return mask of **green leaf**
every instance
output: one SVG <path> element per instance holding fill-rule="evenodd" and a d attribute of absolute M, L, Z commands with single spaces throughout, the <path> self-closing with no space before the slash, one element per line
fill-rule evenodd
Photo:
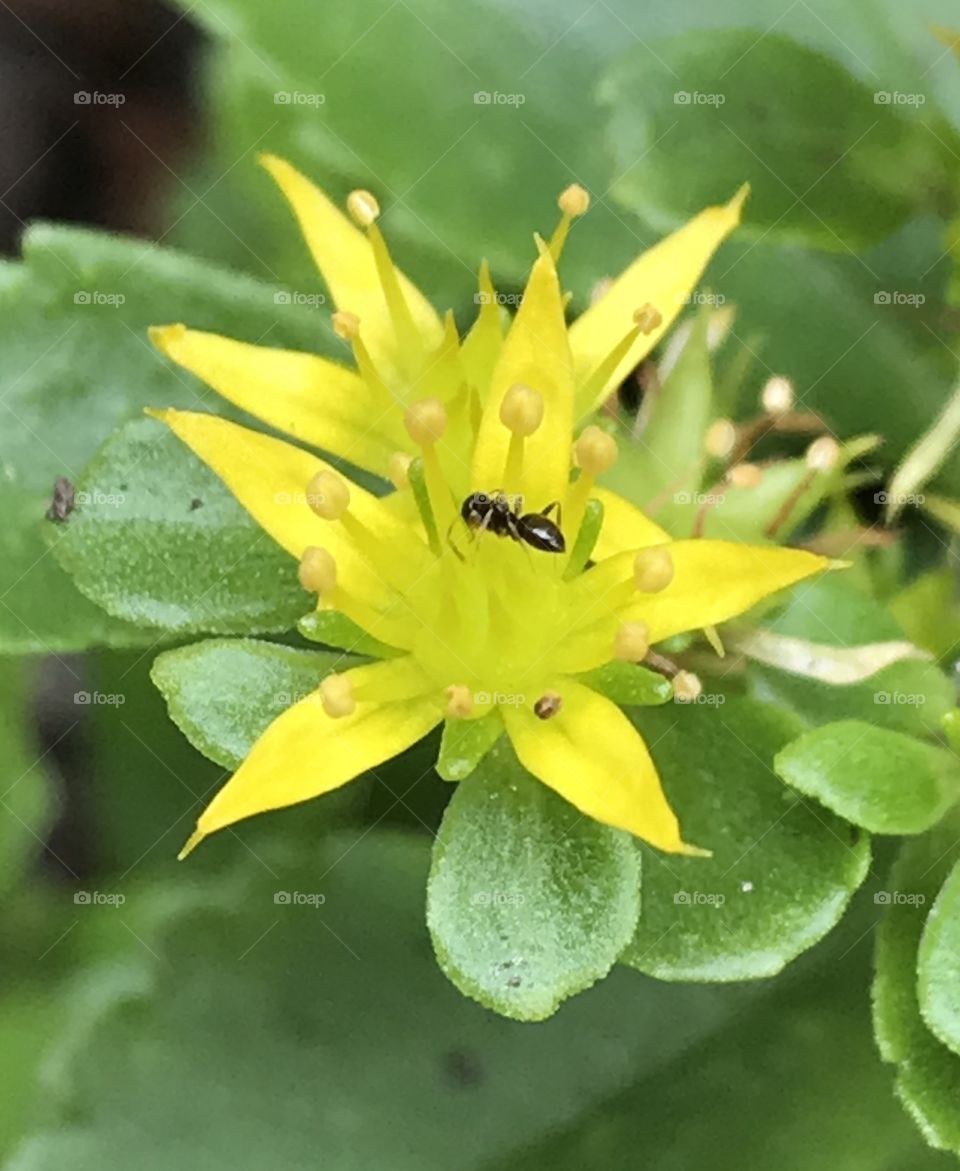
<path fill-rule="evenodd" d="M 470 720 L 458 719 L 448 719 L 444 723 L 439 755 L 436 764 L 436 771 L 444 780 L 459 781 L 470 775 L 493 746 L 503 730 L 502 720 L 497 712 L 493 711 L 483 718 Z"/>
<path fill-rule="evenodd" d="M 875 90 L 820 53 L 778 33 L 726 28 L 705 35 L 699 30 L 629 49 L 605 77 L 600 96 L 608 111 L 607 137 L 616 163 L 613 192 L 618 201 L 661 224 L 673 224 L 732 194 L 749 178 L 753 189 L 745 213 L 746 224 L 757 234 L 809 241 L 836 251 L 881 240 L 919 210 L 931 189 L 945 190 L 947 150 L 918 120 L 904 115 L 900 106 L 877 99 Z M 665 84 L 664 67 L 672 74 Z"/>
<path fill-rule="evenodd" d="M 86 595 L 118 617 L 175 632 L 251 633 L 287 630 L 295 626 L 307 600 L 296 576 L 296 564 L 246 513 L 215 474 L 203 465 L 168 428 L 152 419 L 131 421 L 107 441 L 79 484 L 78 505 L 65 524 L 54 552 Z"/>
<path fill-rule="evenodd" d="M 326 675 L 355 664 L 357 659 L 339 652 L 306 651 L 250 639 L 213 639 L 162 653 L 154 662 L 150 674 L 168 704 L 171 718 L 191 743 L 206 756 L 225 767 L 236 770 L 267 726 L 290 706 L 314 691 Z"/>
<path fill-rule="evenodd" d="M 323 609 L 310 611 L 299 620 L 297 627 L 300 634 L 309 641 L 342 648 L 347 651 L 379 658 L 397 657 L 402 652 L 379 641 L 371 636 L 346 615 L 339 611 Z"/>
<path fill-rule="evenodd" d="M 870 857 L 867 837 L 835 816 L 805 802 L 781 783 L 770 768 L 774 755 L 799 732 L 798 721 L 789 712 L 748 700 L 733 700 L 711 708 L 693 705 L 668 709 L 634 709 L 629 713 L 649 745 L 669 799 L 680 820 L 685 840 L 714 852 L 710 859 L 663 855 L 643 845 L 643 904 L 637 932 L 620 960 L 661 979 L 727 981 L 770 977 L 825 935 L 839 920 L 849 899 L 866 875 Z"/>
<path fill-rule="evenodd" d="M 934 663 L 908 659 L 891 664 L 861 683 L 837 686 L 754 663 L 749 676 L 758 696 L 787 704 L 814 725 L 841 719 L 860 720 L 916 736 L 939 732 L 942 716 L 956 705 L 953 684 Z M 783 612 L 768 625 L 774 632 L 836 646 L 852 647 L 874 642 L 899 639 L 904 635 L 892 617 L 876 602 L 866 596 L 840 574 L 828 574 L 813 582 L 805 582 L 794 588 Z"/>
<path fill-rule="evenodd" d="M 256 341 L 269 335 L 270 345 L 316 348 L 320 334 L 317 311 L 274 301 L 278 288 L 148 243 L 69 228 L 35 225 L 24 236 L 22 262 L 7 262 L 0 285 L 0 344 L 3 350 L 3 373 L 0 377 L 0 497 L 4 519 L 0 545 L 0 650 L 15 652 L 80 649 L 91 644 L 126 646 L 152 644 L 156 636 L 108 615 L 82 596 L 49 552 L 49 543 L 59 540 L 59 527 L 44 518 L 57 475 L 78 481 L 87 461 L 121 421 L 138 416 L 147 404 L 218 410 L 220 400 L 197 380 L 161 358 L 145 338 L 148 325 L 174 320 Z"/>
<path fill-rule="evenodd" d="M 42 849 L 53 811 L 52 791 L 44 759 L 46 754 L 37 743 L 34 714 L 30 707 L 36 674 L 31 663 L 6 661 L 0 674 L 0 893 L 6 893 L 18 885 L 28 864 Z"/>
<path fill-rule="evenodd" d="M 896 1091 L 930 1145 L 960 1153 L 960 1059 L 929 1030 L 921 1013 L 918 997 L 918 955 L 932 905 L 958 858 L 960 821 L 954 814 L 923 836 L 906 842 L 891 872 L 887 890 L 874 897 L 885 908 L 876 936 L 876 974 L 873 992 L 874 1026 L 881 1057 L 897 1066 Z"/>
<path fill-rule="evenodd" d="M 613 660 L 608 663 L 582 675 L 581 680 L 589 686 L 620 705 L 631 706 L 659 705 L 668 702 L 673 696 L 673 686 L 668 678 L 641 665 L 620 660 Z"/>
<path fill-rule="evenodd" d="M 797 738 L 780 751 L 774 759 L 774 767 L 779 776 L 798 791 L 817 800 L 843 818 L 874 833 L 903 834 L 919 833 L 935 825 L 960 795 L 960 763 L 953 753 L 921 742 L 909 736 L 853 719 L 823 725 Z"/>
<path fill-rule="evenodd" d="M 436 842 L 428 892 L 428 923 L 441 967 L 461 991 L 505 1016 L 527 1021 L 548 1018 L 564 1000 L 606 976 L 633 933 L 639 908 L 639 860 L 628 835 L 588 819 L 525 771 L 503 738 L 468 780 L 461 783 L 448 807 Z"/>
<path fill-rule="evenodd" d="M 936 1037 L 956 1054 L 960 1054 L 960 977 L 957 958 L 960 945 L 960 863 L 956 863 L 936 897 L 925 924 L 918 954 L 918 997 L 923 1018 Z"/>

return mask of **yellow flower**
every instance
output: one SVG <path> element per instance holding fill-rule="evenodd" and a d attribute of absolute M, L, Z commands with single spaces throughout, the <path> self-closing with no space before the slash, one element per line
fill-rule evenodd
<path fill-rule="evenodd" d="M 549 246 L 542 243 L 517 312 L 504 337 L 488 276 L 480 276 L 486 297 L 476 323 L 462 341 L 393 265 L 376 225 L 377 203 L 367 192 L 354 192 L 348 203 L 364 234 L 288 164 L 270 158 L 265 163 L 286 191 L 336 302 L 335 327 L 353 344 L 357 372 L 317 356 L 264 349 L 175 326 L 153 331 L 161 348 L 240 406 L 295 437 L 378 472 L 392 472 L 401 490 L 382 499 L 347 481 L 325 461 L 301 448 L 214 416 L 173 410 L 154 412 L 215 471 L 261 526 L 300 563 L 300 578 L 324 610 L 338 610 L 384 647 L 384 659 L 334 675 L 276 719 L 202 815 L 184 854 L 207 834 L 256 813 L 293 804 L 332 790 L 399 753 L 445 721 L 445 737 L 469 731 L 475 744 L 490 744 L 505 729 L 524 767 L 587 815 L 637 835 L 666 851 L 689 852 L 645 744 L 618 706 L 590 685 L 591 673 L 614 660 L 640 661 L 652 642 L 726 621 L 772 593 L 828 566 L 827 560 L 804 551 L 707 540 L 673 540 L 628 503 L 594 484 L 617 456 L 613 438 L 591 425 L 573 442 L 580 421 L 643 355 L 675 316 L 713 249 L 736 222 L 742 195 L 725 207 L 709 209 L 636 261 L 569 330 L 555 263 L 573 215 L 585 209 L 586 193 L 574 188 L 561 195 L 562 220 Z M 565 551 L 537 549 L 515 516 L 537 514 L 537 528 L 558 543 L 543 513 L 567 536 Z M 469 492 L 484 495 L 469 525 L 459 510 Z"/>

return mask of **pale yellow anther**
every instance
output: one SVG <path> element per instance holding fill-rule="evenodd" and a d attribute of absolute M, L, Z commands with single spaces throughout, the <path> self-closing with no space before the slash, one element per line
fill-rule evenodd
<path fill-rule="evenodd" d="M 639 662 L 646 656 L 650 646 L 650 636 L 649 627 L 641 621 L 632 621 L 621 624 L 615 633 L 613 650 L 615 658 L 631 662 Z"/>
<path fill-rule="evenodd" d="M 350 491 L 344 479 L 331 470 L 323 469 L 315 474 L 307 486 L 307 502 L 314 513 L 326 520 L 338 520 L 350 505 Z"/>
<path fill-rule="evenodd" d="M 348 195 L 346 203 L 348 213 L 357 225 L 361 227 L 368 227 L 379 218 L 381 211 L 378 201 L 372 193 L 363 189 L 356 189 Z"/>
<path fill-rule="evenodd" d="M 446 711 L 447 716 L 454 718 L 467 718 L 473 713 L 474 705 L 471 691 L 467 686 L 460 684 L 453 684 L 444 689 L 447 698 Z"/>
<path fill-rule="evenodd" d="M 650 303 L 646 303 L 634 312 L 633 317 L 634 323 L 644 335 L 649 335 L 662 324 L 662 314 Z"/>
<path fill-rule="evenodd" d="M 704 449 L 709 456 L 719 459 L 726 459 L 732 451 L 736 442 L 737 434 L 736 427 L 730 419 L 721 418 L 714 421 L 708 429 L 704 441 Z"/>
<path fill-rule="evenodd" d="M 308 546 L 302 555 L 298 570 L 298 578 L 305 590 L 322 595 L 330 594 L 335 590 L 337 582 L 337 569 L 335 560 L 328 550 L 315 546 Z"/>
<path fill-rule="evenodd" d="M 612 436 L 597 425 L 591 424 L 585 428 L 574 444 L 574 454 L 577 465 L 585 472 L 593 476 L 597 476 L 609 469 L 618 459 L 618 447 L 616 441 Z"/>
<path fill-rule="evenodd" d="M 562 213 L 573 218 L 579 217 L 586 213 L 590 205 L 590 195 L 581 185 L 574 183 L 565 188 L 558 197 L 558 206 Z"/>
<path fill-rule="evenodd" d="M 447 424 L 447 412 L 443 404 L 437 398 L 425 398 L 413 404 L 406 410 L 404 418 L 406 429 L 413 442 L 421 446 L 431 446 L 443 437 Z"/>
<path fill-rule="evenodd" d="M 388 474 L 391 481 L 399 491 L 409 486 L 409 469 L 412 462 L 412 457 L 406 453 L 397 451 L 390 456 L 388 462 Z"/>
<path fill-rule="evenodd" d="M 832 436 L 821 436 L 810 444 L 805 454 L 805 460 L 807 465 L 811 470 L 823 472 L 831 470 L 836 464 L 840 455 L 840 446 Z"/>
<path fill-rule="evenodd" d="M 681 702 L 694 702 L 701 694 L 703 689 L 701 681 L 697 675 L 691 672 L 680 670 L 672 679 L 673 692 L 676 699 Z"/>
<path fill-rule="evenodd" d="M 794 390 L 791 381 L 785 377 L 776 374 L 766 382 L 761 393 L 761 403 L 765 412 L 773 416 L 783 415 L 792 409 L 794 402 Z"/>
<path fill-rule="evenodd" d="M 356 700 L 354 696 L 352 684 L 348 676 L 340 674 L 331 674 L 322 681 L 319 688 L 321 703 L 326 714 L 332 718 L 340 718 L 351 715 L 356 710 Z"/>
<path fill-rule="evenodd" d="M 665 545 L 647 547 L 638 552 L 634 561 L 634 580 L 637 590 L 644 593 L 654 593 L 662 591 L 672 582 L 674 575 L 674 563 L 669 550 Z"/>
<path fill-rule="evenodd" d="M 756 463 L 742 462 L 730 468 L 727 473 L 727 479 L 730 485 L 736 488 L 749 488 L 756 487 L 761 481 L 763 477 L 763 471 Z"/>
<path fill-rule="evenodd" d="M 356 314 L 345 310 L 338 310 L 332 316 L 332 327 L 337 336 L 346 341 L 353 341 L 359 336 L 360 319 Z"/>
<path fill-rule="evenodd" d="M 510 387 L 502 400 L 499 413 L 500 421 L 516 435 L 525 438 L 533 434 L 541 424 L 544 412 L 544 404 L 542 396 L 538 391 L 522 383 L 517 383 Z"/>

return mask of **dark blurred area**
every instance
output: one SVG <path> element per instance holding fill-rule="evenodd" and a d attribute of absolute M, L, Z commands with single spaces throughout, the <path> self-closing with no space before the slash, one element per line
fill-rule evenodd
<path fill-rule="evenodd" d="M 204 46 L 201 34 L 182 9 L 152 0 L 0 0 L 0 251 L 14 252 L 23 227 L 32 219 L 49 218 L 150 235 L 161 232 L 164 202 L 201 130 L 200 95 Z"/>

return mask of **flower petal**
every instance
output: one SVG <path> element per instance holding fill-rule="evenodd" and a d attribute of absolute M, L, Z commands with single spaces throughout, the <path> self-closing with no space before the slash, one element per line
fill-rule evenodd
<path fill-rule="evenodd" d="M 661 314 L 661 324 L 648 334 L 640 334 L 594 401 L 587 401 L 581 396 L 577 403 L 577 418 L 587 415 L 615 388 L 656 344 L 680 312 L 714 251 L 739 221 L 741 209 L 750 188 L 746 185 L 725 205 L 707 208 L 682 227 L 640 255 L 613 283 L 607 292 L 575 321 L 570 329 L 570 343 L 574 356 L 578 382 L 581 387 L 631 327 L 633 313 L 648 302 Z"/>
<path fill-rule="evenodd" d="M 192 330 L 181 324 L 150 328 L 151 340 L 164 354 L 205 381 L 229 401 L 301 441 L 332 452 L 358 466 L 385 474 L 389 456 L 405 443 L 400 410 L 376 401 L 361 376 L 334 361 L 313 354 L 249 344 L 211 333 Z"/>
<path fill-rule="evenodd" d="M 530 707 L 506 707 L 502 709 L 506 727 L 521 763 L 534 775 L 585 814 L 601 822 L 624 829 L 665 851 L 680 853 L 701 852 L 682 841 L 678 822 L 664 795 L 656 769 L 642 738 L 615 704 L 580 683 L 565 678 L 555 686 L 564 703 L 557 714 L 548 720 L 537 719 Z"/>
<path fill-rule="evenodd" d="M 472 479 L 473 491 L 488 491 L 500 487 L 523 493 L 529 506 L 536 509 L 565 496 L 569 476 L 574 386 L 572 362 L 564 319 L 562 295 L 554 263 L 548 252 L 543 251 L 534 265 L 521 302 L 494 369 L 489 396 L 486 401 L 474 455 Z M 518 485 L 504 484 L 504 473 L 512 434 L 498 417 L 504 396 L 518 382 L 536 389 L 543 396 L 544 414 L 539 428 L 525 441 L 522 471 Z"/>
<path fill-rule="evenodd" d="M 428 695 L 430 684 L 407 657 L 361 667 L 345 673 L 354 685 L 355 692 L 374 693 L 385 698 L 359 700 L 352 714 L 334 719 L 326 714 L 317 691 L 299 701 L 276 719 L 255 743 L 245 761 L 201 815 L 188 849 L 208 834 L 254 814 L 295 804 L 329 792 L 408 748 L 432 730 L 442 719 L 442 708 L 436 697 Z"/>
<path fill-rule="evenodd" d="M 594 560 L 601 561 L 619 552 L 630 550 L 635 551 L 643 547 L 670 542 L 670 535 L 627 499 L 617 493 L 595 485 L 590 494 L 601 502 L 604 508 L 602 529 L 593 554 Z"/>
<path fill-rule="evenodd" d="M 266 153 L 259 160 L 280 187 L 295 213 L 306 241 L 338 308 L 353 312 L 360 318 L 363 339 L 375 362 L 383 368 L 398 369 L 397 340 L 368 238 L 322 191 L 284 160 Z M 442 321 L 424 295 L 404 274 L 397 272 L 400 287 L 414 322 L 428 350 L 438 346 L 443 336 Z"/>

